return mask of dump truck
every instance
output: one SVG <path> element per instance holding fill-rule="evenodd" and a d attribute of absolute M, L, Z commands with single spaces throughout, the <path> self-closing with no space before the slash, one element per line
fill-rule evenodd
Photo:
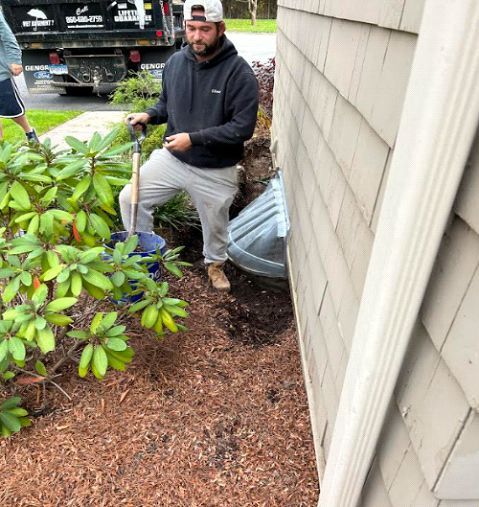
<path fill-rule="evenodd" d="M 147 71 L 160 80 L 164 65 L 169 56 L 181 46 L 184 37 L 182 10 L 183 0 L 20 0 L 0 0 L 2 11 L 23 51 L 23 62 L 25 81 L 30 93 L 48 93 L 75 94 L 86 93 L 107 94 L 114 90 L 119 83 L 132 72 Z"/>

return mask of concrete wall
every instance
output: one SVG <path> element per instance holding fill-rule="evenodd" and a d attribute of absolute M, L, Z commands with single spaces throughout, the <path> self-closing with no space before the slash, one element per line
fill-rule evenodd
<path fill-rule="evenodd" d="M 327 457 L 358 310 L 398 127 L 422 15 L 423 0 L 278 0 L 277 66 L 273 129 L 277 165 L 284 170 L 291 229 L 289 245 L 291 283 L 297 312 L 304 370 L 309 392 L 320 476 Z M 479 415 L 479 341 L 474 330 L 479 329 L 479 284 L 479 201 L 479 155 L 475 153 L 467 170 L 435 268 L 398 385 L 380 441 L 376 459 L 364 488 L 363 505 L 372 507 L 443 506 L 479 505 Z"/>

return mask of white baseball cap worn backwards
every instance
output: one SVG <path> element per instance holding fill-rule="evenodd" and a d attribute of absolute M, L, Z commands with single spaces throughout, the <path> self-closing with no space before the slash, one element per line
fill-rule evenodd
<path fill-rule="evenodd" d="M 192 21 L 219 22 L 223 21 L 223 8 L 220 0 L 186 0 L 184 7 L 184 21 Z M 204 15 L 202 16 L 195 15 L 194 17 L 192 14 L 192 7 L 199 6 L 203 7 L 204 11 Z"/>

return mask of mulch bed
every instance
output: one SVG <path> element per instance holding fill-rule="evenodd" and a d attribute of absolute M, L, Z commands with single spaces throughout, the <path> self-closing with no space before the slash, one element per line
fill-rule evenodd
<path fill-rule="evenodd" d="M 195 262 L 182 280 L 171 279 L 171 293 L 190 302 L 189 331 L 159 341 L 132 319 L 127 326 L 136 355 L 126 372 L 109 372 L 103 382 L 77 378 L 74 365 L 65 366 L 60 377 L 55 379 L 71 397 L 71 402 L 52 386 L 47 387 L 45 407 L 42 386 L 23 386 L 20 393 L 29 412 L 36 414 L 33 425 L 11 438 L 0 440 L 0 504 L 18 507 L 154 506 L 169 507 L 260 507 L 311 507 L 317 505 L 318 487 L 314 451 L 291 304 L 288 291 L 279 291 L 257 284 L 230 265 L 226 268 L 233 285 L 231 294 L 219 294 L 208 287 L 205 270 L 200 261 L 201 239 L 197 231 L 188 231 L 183 238 L 177 235 L 178 244 L 186 244 L 184 259 Z M 263 136 L 256 136 L 247 147 L 248 158 L 240 208 L 251 201 L 265 186 L 259 181 L 271 174 L 268 145 Z"/>
<path fill-rule="evenodd" d="M 1 441 L 0 474 L 2 478 L 0 505 L 35 506 L 285 506 L 316 506 L 318 489 L 313 446 L 289 295 L 258 287 L 244 275 L 229 267 L 233 282 L 232 294 L 221 295 L 207 287 L 204 269 L 194 266 L 181 281 L 172 281 L 173 293 L 190 300 L 189 332 L 157 341 L 132 321 L 129 332 L 137 355 L 127 371 L 109 373 L 103 382 L 75 377 L 73 367 L 57 380 L 73 399 L 71 403 L 57 391 L 48 387 L 48 407 L 30 428 L 12 438 Z M 31 411 L 38 404 L 37 387 L 30 385 L 23 394 Z"/>

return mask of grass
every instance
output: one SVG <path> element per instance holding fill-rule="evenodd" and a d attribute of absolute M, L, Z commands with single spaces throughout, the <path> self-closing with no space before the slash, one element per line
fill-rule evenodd
<path fill-rule="evenodd" d="M 27 117 L 31 126 L 35 129 L 38 135 L 40 135 L 57 126 L 81 114 L 81 111 L 56 111 L 34 110 L 27 111 Z M 4 139 L 14 143 L 25 138 L 22 128 L 20 127 L 10 119 L 2 119 L 4 130 Z"/>
<path fill-rule="evenodd" d="M 256 24 L 251 26 L 251 19 L 225 19 L 226 26 L 228 31 L 243 32 L 266 33 L 276 33 L 276 19 L 257 19 Z"/>

